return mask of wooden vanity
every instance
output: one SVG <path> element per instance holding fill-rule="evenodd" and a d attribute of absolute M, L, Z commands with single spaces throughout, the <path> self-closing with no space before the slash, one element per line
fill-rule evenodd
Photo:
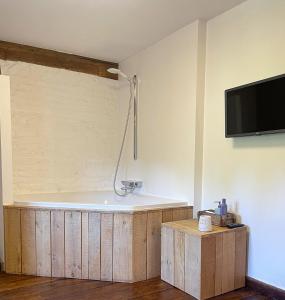
<path fill-rule="evenodd" d="M 7 273 L 23 274 L 53 277 L 61 277 L 85 279 L 125 282 L 134 282 L 160 276 L 161 223 L 177 220 L 192 218 L 192 207 L 188 206 L 180 207 L 126 212 L 116 211 L 105 211 L 51 208 L 31 207 L 24 207 L 13 205 L 5 205 L 4 210 L 5 240 L 5 268 Z"/>
<path fill-rule="evenodd" d="M 200 232 L 198 229 L 198 222 L 195 220 L 183 220 L 162 224 L 161 267 L 161 278 L 165 281 L 193 296 L 198 299 L 207 299 L 245 286 L 246 260 L 247 231 L 245 226 L 240 228 L 230 229 L 223 227 L 213 226 L 213 231 L 209 232 Z"/>

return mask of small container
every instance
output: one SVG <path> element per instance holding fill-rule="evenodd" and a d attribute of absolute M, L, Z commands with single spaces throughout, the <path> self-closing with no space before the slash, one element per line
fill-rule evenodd
<path fill-rule="evenodd" d="M 205 215 L 201 215 L 199 219 L 199 227 L 198 225 L 199 231 L 204 232 L 212 231 L 212 223 L 211 216 Z"/>
<path fill-rule="evenodd" d="M 215 214 L 217 215 L 221 215 L 221 202 L 219 201 L 215 201 L 215 203 L 218 203 L 218 207 L 216 208 L 215 209 Z"/>
<path fill-rule="evenodd" d="M 222 199 L 222 202 L 220 206 L 221 206 L 221 214 L 222 216 L 227 215 L 227 208 L 226 199 Z"/>

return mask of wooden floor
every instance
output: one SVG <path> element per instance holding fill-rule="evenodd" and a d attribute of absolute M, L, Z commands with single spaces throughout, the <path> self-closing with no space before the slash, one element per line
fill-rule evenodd
<path fill-rule="evenodd" d="M 0 272 L 0 299 L 3 300 L 59 300 L 108 300 L 138 299 L 151 300 L 193 300 L 194 298 L 164 282 L 159 279 L 155 279 L 131 284 L 94 281 L 70 279 L 60 279 L 39 277 L 18 275 L 8 275 Z M 211 299 L 220 300 L 263 300 L 269 298 L 261 295 L 249 289 L 245 288 Z"/>

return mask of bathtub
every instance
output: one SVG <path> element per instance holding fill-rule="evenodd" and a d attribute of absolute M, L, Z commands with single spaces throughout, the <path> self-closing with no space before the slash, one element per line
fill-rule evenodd
<path fill-rule="evenodd" d="M 126 197 L 118 197 L 112 192 L 82 192 L 80 193 L 64 193 L 42 194 L 19 195 L 14 198 L 14 203 L 4 205 L 5 255 L 5 269 L 7 273 L 15 274 L 24 274 L 40 276 L 84 279 L 123 282 L 135 282 L 160 276 L 160 254 L 161 239 L 160 235 L 161 223 L 193 218 L 193 207 L 186 202 L 151 196 L 132 194 Z"/>
<path fill-rule="evenodd" d="M 101 211 L 135 211 L 166 208 L 173 207 L 187 206 L 188 202 L 179 200 L 169 199 L 160 197 L 137 194 L 131 194 L 125 197 L 120 197 L 111 192 L 101 192 L 98 191 L 94 192 L 82 192 L 70 193 L 72 192 L 58 193 L 35 194 L 19 195 L 15 196 L 14 201 L 14 205 L 19 206 L 37 207 L 56 208 L 79 209 L 89 209 Z"/>

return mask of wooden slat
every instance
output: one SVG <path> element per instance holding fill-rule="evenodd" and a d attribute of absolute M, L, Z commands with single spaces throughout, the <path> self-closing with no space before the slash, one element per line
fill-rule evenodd
<path fill-rule="evenodd" d="M 82 249 L 81 253 L 82 257 L 81 259 L 82 263 L 82 279 L 88 279 L 89 277 L 89 232 L 89 228 L 88 212 L 82 212 L 82 222 L 81 220 L 82 226 Z"/>
<path fill-rule="evenodd" d="M 20 213 L 20 209 L 16 209 L 4 208 L 4 225 L 5 247 L 5 270 L 7 273 L 20 274 L 21 272 L 21 236 Z"/>
<path fill-rule="evenodd" d="M 38 276 L 51 276 L 51 236 L 50 225 L 51 227 L 50 218 L 50 210 L 40 210 L 36 212 L 36 251 L 37 273 Z"/>
<path fill-rule="evenodd" d="M 234 285 L 235 277 L 234 275 L 235 271 L 235 231 L 231 232 L 225 232 L 223 235 L 223 256 L 222 277 L 222 293 L 225 293 L 230 291 L 234 289 Z"/>
<path fill-rule="evenodd" d="M 133 214 L 124 214 L 114 213 L 114 234 L 113 257 L 113 280 L 121 282 L 133 282 L 133 270 L 132 266 L 133 260 L 132 246 L 133 236 Z"/>
<path fill-rule="evenodd" d="M 81 278 L 82 265 L 81 264 L 81 213 L 76 211 L 66 211 L 65 214 L 65 277 L 70 278 Z"/>
<path fill-rule="evenodd" d="M 202 243 L 201 248 L 201 299 L 206 299 L 214 296 L 215 294 L 215 282 L 216 260 L 216 236 L 212 236 L 204 238 L 203 238 L 201 242 Z"/>
<path fill-rule="evenodd" d="M 90 212 L 89 215 L 89 240 L 88 244 L 89 250 L 88 249 L 89 265 L 89 279 L 96 280 L 100 280 L 101 278 L 101 264 L 100 260 L 101 248 L 101 215 L 100 213 Z"/>
<path fill-rule="evenodd" d="M 15 61 L 20 61 L 35 64 L 65 69 L 80 72 L 99 76 L 114 79 L 118 79 L 117 75 L 108 73 L 107 71 L 108 68 L 118 68 L 118 64 L 116 63 L 99 60 L 94 59 L 55 51 L 51 50 L 33 47 L 4 41 L 0 41 L 0 59 Z"/>
<path fill-rule="evenodd" d="M 216 237 L 216 251 L 215 249 L 216 257 L 215 278 L 215 296 L 222 294 L 222 274 L 223 256 L 223 234 L 217 234 Z"/>
<path fill-rule="evenodd" d="M 173 221 L 175 221 L 184 220 L 189 218 L 189 209 L 191 208 L 185 207 L 181 208 L 173 208 Z"/>
<path fill-rule="evenodd" d="M 147 221 L 147 279 L 151 278 L 156 277 L 160 275 L 161 267 L 161 230 L 162 216 L 162 212 L 160 211 L 155 211 L 151 212 L 148 212 Z"/>
<path fill-rule="evenodd" d="M 113 277 L 113 214 L 103 214 L 105 213 L 101 214 L 101 280 L 112 281 Z"/>
<path fill-rule="evenodd" d="M 237 230 L 235 234 L 235 278 L 234 283 L 235 289 L 237 289 L 245 286 L 246 265 L 247 239 L 247 231 L 243 229 L 239 230 Z"/>
<path fill-rule="evenodd" d="M 51 241 L 52 263 L 52 276 L 55 277 L 64 277 L 65 263 L 64 255 L 65 257 L 64 248 L 64 211 L 60 210 L 52 210 L 51 213 Z"/>
<path fill-rule="evenodd" d="M 162 221 L 163 223 L 168 222 L 174 221 L 173 220 L 173 214 L 172 209 L 165 209 L 163 210 L 162 211 Z"/>
<path fill-rule="evenodd" d="M 162 235 L 161 238 L 161 279 L 173 285 L 174 285 L 174 233 L 173 229 L 166 227 L 163 226 L 161 230 Z"/>
<path fill-rule="evenodd" d="M 186 212 L 187 219 L 193 219 L 193 208 L 192 207 L 188 207 L 187 210 L 187 214 Z"/>
<path fill-rule="evenodd" d="M 36 275 L 36 251 L 35 228 L 35 210 L 29 209 L 22 209 L 21 212 L 21 229 L 22 251 L 22 272 L 23 274 L 32 275 Z"/>
<path fill-rule="evenodd" d="M 174 282 L 174 286 L 184 291 L 185 287 L 185 234 L 176 230 L 174 232 Z"/>
<path fill-rule="evenodd" d="M 185 234 L 185 254 L 186 252 L 185 259 L 185 292 L 190 294 L 196 298 L 200 300 L 201 292 L 201 241 L 200 237 L 195 235 Z"/>
<path fill-rule="evenodd" d="M 132 251 L 133 255 L 133 281 L 139 281 L 147 279 L 147 246 L 146 248 L 147 240 L 147 213 L 133 214 L 133 233 L 132 231 L 133 239 L 133 247 Z"/>

